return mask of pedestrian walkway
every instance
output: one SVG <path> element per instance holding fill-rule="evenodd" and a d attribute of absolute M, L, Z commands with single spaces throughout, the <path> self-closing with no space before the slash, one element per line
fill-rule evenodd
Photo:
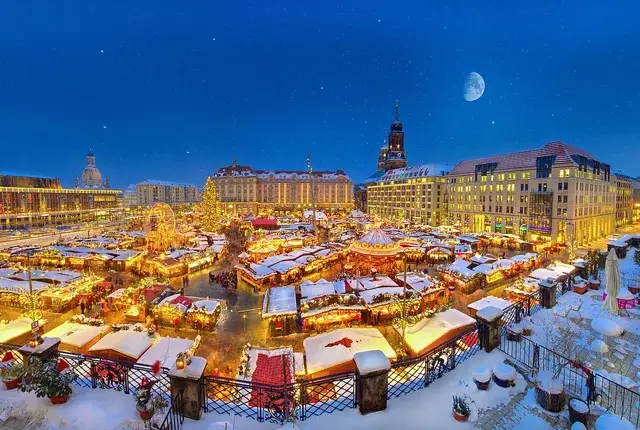
<path fill-rule="evenodd" d="M 40 428 L 39 423 L 34 422 L 30 422 L 26 420 L 21 420 L 14 418 L 10 418 L 4 422 L 0 422 L 0 430 L 34 430 Z"/>

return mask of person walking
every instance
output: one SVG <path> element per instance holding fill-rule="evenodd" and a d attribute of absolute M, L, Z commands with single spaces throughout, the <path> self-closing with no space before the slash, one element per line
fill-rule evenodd
<path fill-rule="evenodd" d="M 85 308 L 86 306 L 84 298 L 83 300 L 82 298 L 80 302 L 80 306 L 81 314 L 84 315 L 85 313 Z"/>

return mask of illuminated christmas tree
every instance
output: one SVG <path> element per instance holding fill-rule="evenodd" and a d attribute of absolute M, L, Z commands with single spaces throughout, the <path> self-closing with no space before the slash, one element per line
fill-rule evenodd
<path fill-rule="evenodd" d="M 201 222 L 201 226 L 204 231 L 215 232 L 220 228 L 220 221 L 222 217 L 222 210 L 217 190 L 214 182 L 212 178 L 208 177 L 202 198 L 201 207 L 202 215 Z"/>

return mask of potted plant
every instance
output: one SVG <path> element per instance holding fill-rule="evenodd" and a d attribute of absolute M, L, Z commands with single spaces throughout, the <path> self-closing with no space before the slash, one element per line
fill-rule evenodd
<path fill-rule="evenodd" d="M 578 294 L 582 294 L 581 295 L 586 293 L 588 289 L 588 286 L 586 282 L 578 282 L 573 285 L 573 291 Z"/>
<path fill-rule="evenodd" d="M 533 330 L 532 328 L 533 324 L 530 318 L 528 317 L 522 321 L 520 325 L 522 330 L 522 336 L 531 336 Z"/>
<path fill-rule="evenodd" d="M 19 389 L 24 392 L 35 392 L 37 397 L 48 397 L 52 404 L 61 404 L 67 401 L 72 392 L 71 383 L 78 377 L 68 367 L 61 371 L 56 360 L 43 361 L 35 357 L 31 357 L 28 368 L 23 378 L 24 382 Z"/>
<path fill-rule="evenodd" d="M 168 402 L 161 397 L 152 393 L 152 388 L 156 381 L 151 381 L 144 377 L 135 395 L 136 403 L 136 408 L 142 420 L 147 421 L 152 418 L 156 411 L 160 410 L 168 406 Z"/>
<path fill-rule="evenodd" d="M 586 426 L 588 423 L 588 418 L 590 410 L 588 403 L 578 398 L 570 398 L 568 405 L 570 420 L 571 424 L 578 422 L 580 422 Z"/>
<path fill-rule="evenodd" d="M 522 332 L 522 328 L 520 324 L 512 323 L 507 326 L 506 335 L 506 336 L 509 341 L 513 341 L 518 342 L 521 340 Z"/>
<path fill-rule="evenodd" d="M 467 397 L 453 395 L 453 415 L 456 421 L 463 422 L 467 421 L 471 413 L 470 407 L 467 401 Z"/>
<path fill-rule="evenodd" d="M 11 390 L 17 388 L 20 384 L 22 377 L 25 372 L 24 366 L 22 364 L 14 362 L 8 366 L 3 368 L 0 373 L 3 382 L 7 390 Z"/>

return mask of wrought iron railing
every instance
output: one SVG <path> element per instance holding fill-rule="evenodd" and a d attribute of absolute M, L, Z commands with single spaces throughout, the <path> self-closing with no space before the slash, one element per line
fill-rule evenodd
<path fill-rule="evenodd" d="M 6 344 L 0 343 L 0 359 L 2 359 L 7 352 L 11 351 L 14 358 L 14 361 L 17 363 L 23 364 L 23 358 L 21 354 L 17 353 L 16 353 L 21 346 L 9 344 Z"/>
<path fill-rule="evenodd" d="M 424 388 L 447 373 L 455 369 L 457 365 L 474 355 L 480 348 L 478 327 L 474 326 L 434 350 L 420 356 L 394 362 L 388 376 L 388 385 L 387 398 L 391 398 Z"/>
<path fill-rule="evenodd" d="M 180 430 L 184 421 L 184 414 L 183 391 L 181 390 L 172 398 L 166 415 L 164 419 L 160 425 L 154 428 L 160 430 Z"/>
<path fill-rule="evenodd" d="M 246 417 L 262 422 L 270 422 L 279 424 L 297 419 L 302 421 L 311 417 L 356 407 L 355 373 L 348 372 L 325 377 L 298 381 L 294 383 L 279 386 L 257 383 L 250 381 L 211 376 L 205 377 L 203 391 L 205 412 L 212 411 L 221 414 L 228 414 Z"/>
<path fill-rule="evenodd" d="M 500 344 L 499 349 L 529 369 L 539 371 L 558 372 L 558 377 L 563 383 L 565 391 L 568 395 L 599 404 L 601 407 L 625 418 L 640 429 L 640 394 L 636 391 L 625 387 L 605 377 L 591 371 L 587 374 L 581 367 L 565 357 L 523 336 L 519 336 L 520 341 L 512 341 L 507 339 L 506 330 Z"/>

